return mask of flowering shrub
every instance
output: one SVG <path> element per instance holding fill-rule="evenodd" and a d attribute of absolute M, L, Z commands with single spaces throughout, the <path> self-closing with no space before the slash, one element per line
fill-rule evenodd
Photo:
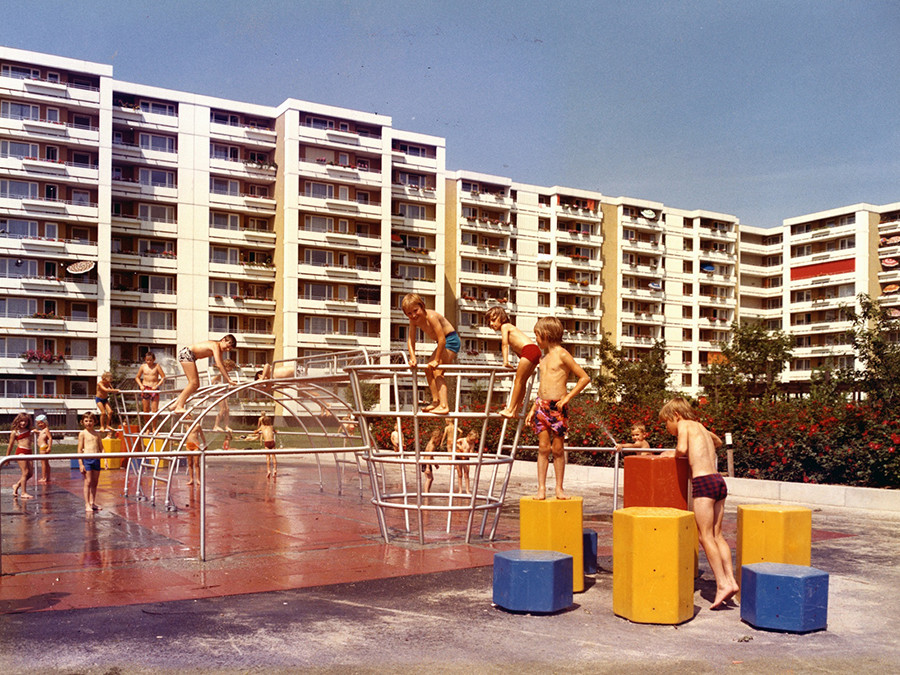
<path fill-rule="evenodd" d="M 712 404 L 698 408 L 700 422 L 724 439 L 726 431 L 732 434 L 735 473 L 737 477 L 799 482 L 892 488 L 900 488 L 900 414 L 877 405 L 847 403 L 833 407 L 800 400 L 784 402 L 748 402 L 716 410 Z M 630 442 L 632 424 L 641 423 L 647 428 L 650 447 L 674 448 L 675 439 L 658 419 L 658 408 L 610 404 L 579 397 L 569 407 L 569 432 L 566 447 L 610 447 L 613 443 L 607 432 L 619 443 Z M 612 466 L 613 454 L 608 452 L 573 452 L 569 452 L 569 461 L 577 464 Z M 370 428 L 378 445 L 388 449 L 396 418 L 384 418 L 372 421 Z M 487 448 L 496 449 L 502 425 L 500 419 L 493 419 L 488 425 Z M 420 425 L 420 433 L 426 441 L 432 428 L 443 426 L 443 420 L 428 420 Z M 536 446 L 538 440 L 531 428 L 525 428 L 519 445 Z M 403 420 L 402 427 L 404 440 L 409 445 L 413 436 L 412 420 Z M 473 428 L 480 430 L 480 420 L 460 422 L 460 435 Z M 534 460 L 536 450 L 520 450 L 516 457 Z M 726 469 L 726 448 L 719 448 L 719 468 Z M 504 442 L 511 443 L 515 429 L 511 425 Z"/>

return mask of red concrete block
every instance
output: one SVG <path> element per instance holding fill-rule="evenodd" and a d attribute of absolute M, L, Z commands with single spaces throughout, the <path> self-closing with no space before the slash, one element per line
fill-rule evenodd
<path fill-rule="evenodd" d="M 688 510 L 688 484 L 690 477 L 690 467 L 686 457 L 661 457 L 657 455 L 631 455 L 624 458 L 624 507 L 664 507 Z"/>

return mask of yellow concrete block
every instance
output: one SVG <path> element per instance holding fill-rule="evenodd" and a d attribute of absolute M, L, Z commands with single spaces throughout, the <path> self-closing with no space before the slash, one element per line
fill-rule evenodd
<path fill-rule="evenodd" d="M 696 528 L 693 512 L 678 509 L 661 507 L 632 507 L 616 510 L 613 517 L 613 610 L 615 614 L 638 623 L 679 624 L 693 617 L 694 567 Z"/>
<path fill-rule="evenodd" d="M 121 441 L 116 438 L 102 438 L 103 453 L 116 453 L 121 452 Z M 121 469 L 122 458 L 103 458 L 100 463 L 104 469 Z"/>
<path fill-rule="evenodd" d="M 573 592 L 584 592 L 583 543 L 583 497 L 574 497 L 564 500 L 553 498 L 538 500 L 532 497 L 522 497 L 520 501 L 520 549 L 551 551 L 572 555 L 573 561 Z"/>
<path fill-rule="evenodd" d="M 737 560 L 736 579 L 740 580 L 742 565 L 763 562 L 779 563 L 809 566 L 811 562 L 811 510 L 806 507 L 771 504 L 737 506 Z"/>
<path fill-rule="evenodd" d="M 164 439 L 153 439 L 151 445 L 151 439 L 147 438 L 142 438 L 141 440 L 144 451 L 153 452 L 159 452 L 164 450 L 166 443 Z M 151 459 L 154 466 L 163 467 L 167 467 L 170 460 L 169 458 Z"/>

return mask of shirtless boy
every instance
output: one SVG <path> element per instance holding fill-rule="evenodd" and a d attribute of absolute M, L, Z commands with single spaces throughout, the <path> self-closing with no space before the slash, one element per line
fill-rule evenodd
<path fill-rule="evenodd" d="M 263 414 L 258 420 L 257 429 L 247 437 L 259 439 L 264 448 L 270 450 L 276 448 L 274 422 L 267 414 Z M 267 474 L 267 478 L 272 477 L 277 477 L 277 456 L 274 454 L 266 454 Z"/>
<path fill-rule="evenodd" d="M 525 391 L 525 385 L 536 369 L 541 359 L 541 349 L 535 344 L 528 340 L 524 333 L 512 324 L 505 310 L 499 306 L 490 308 L 486 314 L 490 327 L 501 332 L 502 339 L 501 348 L 504 367 L 511 368 L 509 357 L 510 347 L 519 358 L 511 395 L 507 407 L 500 411 L 500 415 L 509 418 L 516 416 L 523 402 Z"/>
<path fill-rule="evenodd" d="M 546 481 L 551 452 L 555 471 L 556 499 L 568 499 L 563 487 L 565 464 L 564 443 L 568 425 L 568 402 L 590 384 L 590 377 L 562 345 L 563 328 L 561 322 L 554 317 L 543 317 L 535 324 L 535 335 L 538 345 L 545 353 L 540 362 L 540 378 L 539 393 L 526 418 L 526 424 L 534 423 L 534 429 L 539 441 L 539 448 L 537 461 L 538 487 L 536 499 L 541 500 L 546 498 Z M 572 374 L 579 378 L 571 391 L 567 391 L 567 381 Z"/>
<path fill-rule="evenodd" d="M 700 541 L 716 580 L 717 592 L 711 609 L 718 608 L 738 592 L 739 588 L 733 573 L 731 549 L 722 534 L 722 528 L 727 487 L 723 478 L 716 469 L 716 449 L 723 444 L 719 437 L 705 428 L 698 420 L 689 403 L 684 398 L 675 398 L 664 404 L 658 418 L 665 422 L 668 432 L 677 436 L 676 450 L 661 453 L 662 456 L 687 456 L 692 474 L 693 507 Z"/>
<path fill-rule="evenodd" d="M 174 412 L 179 413 L 184 412 L 187 399 L 200 388 L 200 381 L 196 361 L 205 358 L 212 358 L 222 377 L 223 381 L 229 385 L 233 384 L 224 365 L 222 354 L 236 348 L 236 339 L 233 335 L 229 334 L 217 341 L 207 340 L 181 349 L 178 354 L 178 359 L 187 379 L 187 383 L 176 401 Z"/>
<path fill-rule="evenodd" d="M 201 424 L 197 424 L 188 434 L 185 440 L 185 446 L 188 451 L 198 451 L 207 446 L 207 442 Z M 187 456 L 188 470 L 188 478 L 187 485 L 199 484 L 200 480 L 199 471 L 199 456 Z M 185 423 L 189 425 L 193 422 L 190 414 L 185 416 Z"/>
<path fill-rule="evenodd" d="M 90 513 L 101 509 L 95 503 L 100 467 L 100 458 L 83 459 L 79 458 L 79 468 L 84 480 L 84 488 L 85 510 Z M 86 412 L 82 419 L 83 429 L 79 432 L 77 449 L 77 453 L 102 453 L 101 436 L 95 428 L 96 420 L 93 412 Z"/>
<path fill-rule="evenodd" d="M 141 391 L 141 397 L 142 409 L 145 416 L 149 413 L 158 411 L 159 401 L 159 392 L 166 376 L 160 365 L 156 363 L 155 354 L 151 352 L 147 352 L 136 376 L 135 380 Z"/>
<path fill-rule="evenodd" d="M 436 341 L 437 345 L 425 367 L 426 378 L 432 395 L 432 403 L 423 408 L 423 412 L 431 412 L 437 414 L 446 414 L 450 413 L 446 382 L 440 366 L 452 362 L 461 348 L 461 341 L 454 328 L 446 318 L 435 310 L 427 309 L 423 300 L 418 294 L 413 293 L 405 295 L 400 306 L 409 320 L 408 339 L 409 363 L 414 369 L 417 364 L 415 353 L 416 337 L 416 329 L 420 329 L 429 337 Z"/>
<path fill-rule="evenodd" d="M 38 431 L 37 441 L 38 449 L 40 454 L 50 454 L 52 450 L 53 439 L 48 424 L 48 419 L 46 415 L 40 414 L 35 419 L 35 424 Z M 41 461 L 42 478 L 37 481 L 40 483 L 50 483 L 50 463 L 47 459 Z"/>
<path fill-rule="evenodd" d="M 111 422 L 111 418 L 113 412 L 109 402 L 109 394 L 119 392 L 119 389 L 114 388 L 111 382 L 112 376 L 110 372 L 104 372 L 99 379 L 96 387 L 95 402 L 100 413 L 100 431 L 107 431 Z"/>
<path fill-rule="evenodd" d="M 647 439 L 649 435 L 644 424 L 640 423 L 634 423 L 631 430 L 632 443 L 621 443 L 616 445 L 616 450 L 619 451 L 626 448 L 650 448 L 650 445 Z M 653 453 L 636 453 L 642 455 L 648 455 Z"/>

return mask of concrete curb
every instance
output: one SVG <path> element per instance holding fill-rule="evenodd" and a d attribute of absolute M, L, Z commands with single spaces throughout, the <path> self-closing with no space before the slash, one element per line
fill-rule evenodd
<path fill-rule="evenodd" d="M 777 502 L 794 502 L 814 506 L 830 506 L 900 513 L 900 490 L 785 482 L 726 477 L 729 496 Z M 586 485 L 611 489 L 613 485 L 614 468 L 569 464 L 566 468 L 566 485 Z M 536 468 L 534 463 L 529 461 L 515 461 L 512 476 L 525 482 L 530 478 L 536 483 Z M 619 485 L 620 495 L 624 482 L 623 469 L 619 469 Z M 549 471 L 552 477 L 552 463 Z"/>

